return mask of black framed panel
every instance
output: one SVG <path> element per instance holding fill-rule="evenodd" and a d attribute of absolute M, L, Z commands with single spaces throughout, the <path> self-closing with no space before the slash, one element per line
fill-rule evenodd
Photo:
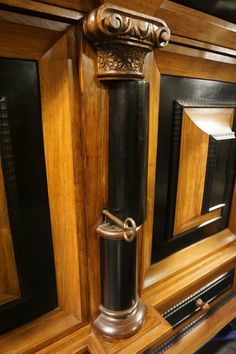
<path fill-rule="evenodd" d="M 53 251 L 52 245 L 50 219 L 43 145 L 39 84 L 37 63 L 33 61 L 6 59 L 0 58 L 0 94 L 1 98 L 0 115 L 0 146 L 9 217 L 21 293 L 21 298 L 0 306 L 0 332 L 7 331 L 52 309 L 57 307 L 57 298 Z"/>
<path fill-rule="evenodd" d="M 231 157 L 230 161 L 227 165 L 227 180 L 226 187 L 224 191 L 225 205 L 222 209 L 221 217 L 214 221 L 201 227 L 197 227 L 173 237 L 173 233 L 177 187 L 180 151 L 182 120 L 182 115 L 184 107 L 215 107 L 219 108 L 224 107 L 236 107 L 236 85 L 234 84 L 200 79 L 179 77 L 163 75 L 161 79 L 159 123 L 157 155 L 155 197 L 152 254 L 152 264 L 176 251 L 177 251 L 226 228 L 228 224 L 228 221 L 235 169 L 235 142 L 231 145 L 230 152 Z M 235 118 L 233 130 L 235 131 Z"/>

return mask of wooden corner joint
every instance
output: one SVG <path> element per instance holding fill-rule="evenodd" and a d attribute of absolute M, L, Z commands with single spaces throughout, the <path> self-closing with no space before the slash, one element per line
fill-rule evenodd
<path fill-rule="evenodd" d="M 83 30 L 86 37 L 95 47 L 97 51 L 97 75 L 99 79 L 144 79 L 143 68 L 144 60 L 147 53 L 151 51 L 156 47 L 163 47 L 167 45 L 170 38 L 170 31 L 165 22 L 162 20 L 129 10 L 108 4 L 105 4 L 100 7 L 89 14 L 83 21 Z"/>

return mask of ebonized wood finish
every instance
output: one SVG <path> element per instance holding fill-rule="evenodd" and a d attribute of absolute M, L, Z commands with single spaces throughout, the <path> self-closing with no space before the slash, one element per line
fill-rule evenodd
<path fill-rule="evenodd" d="M 108 205 L 109 211 L 122 220 L 128 217 L 133 218 L 137 225 L 142 225 L 146 218 L 147 179 L 148 127 L 148 108 L 149 84 L 144 81 L 118 81 L 116 82 L 111 82 L 109 88 L 109 105 L 110 109 L 109 132 L 109 179 L 108 183 L 109 189 L 109 198 Z"/>
<path fill-rule="evenodd" d="M 20 324 L 57 307 L 57 300 L 53 253 L 52 246 L 50 220 L 48 201 L 41 121 L 40 101 L 38 83 L 38 74 L 36 62 L 7 59 L 0 59 L 0 92 L 4 101 L 1 107 L 0 127 L 1 151 L 9 214 L 12 235 L 21 290 L 21 298 L 0 307 L 0 332 L 14 328 Z"/>
<path fill-rule="evenodd" d="M 111 240 L 102 238 L 100 239 L 101 267 L 101 304 L 106 308 L 113 311 L 121 311 L 132 307 L 136 300 L 136 238 L 132 243 L 128 243 L 124 240 Z"/>
<path fill-rule="evenodd" d="M 204 321 L 206 320 L 217 311 L 224 305 L 229 301 L 234 298 L 235 300 L 236 294 L 235 290 L 234 292 L 225 297 L 225 298 L 218 303 L 211 307 L 209 311 L 206 313 L 201 314 L 201 315 L 188 324 L 188 325 L 181 329 L 173 336 L 158 347 L 155 349 L 151 351 L 148 352 L 151 354 L 162 354 L 164 353 L 192 331 Z"/>
<path fill-rule="evenodd" d="M 217 140 L 210 136 L 209 142 L 208 159 L 207 163 L 205 185 L 203 198 L 202 213 L 206 213 L 212 208 L 225 203 L 225 191 L 227 183 L 228 171 L 233 161 L 233 152 L 235 148 L 235 139 Z"/>
<path fill-rule="evenodd" d="M 196 300 L 200 299 L 205 303 L 210 303 L 222 294 L 232 287 L 233 283 L 234 270 L 232 270 L 218 277 L 208 284 L 193 294 L 186 298 L 182 300 L 182 301 L 166 311 L 162 314 L 165 319 L 175 328 L 187 319 L 197 312 L 201 310 L 196 304 Z"/>
<path fill-rule="evenodd" d="M 224 0 L 226 1 L 218 0 L 207 0 L 203 1 L 195 0 L 172 0 L 175 2 L 192 8 L 212 15 L 221 18 L 230 22 L 236 23 L 236 5 L 235 0 Z"/>
<path fill-rule="evenodd" d="M 233 183 L 235 172 L 235 148 L 233 147 L 231 153 L 233 155 L 227 167 L 227 182 L 225 192 L 225 207 L 223 208 L 221 218 L 200 228 L 194 228 L 178 235 L 173 238 L 173 229 L 175 210 L 178 174 L 182 118 L 183 107 L 236 107 L 236 103 L 235 84 L 206 80 L 168 76 L 163 75 L 161 78 L 159 123 L 155 194 L 155 202 L 152 253 L 152 263 L 196 242 L 222 230 L 227 227 L 230 207 L 230 202 L 232 197 Z M 235 118 L 234 123 L 233 131 L 235 131 Z"/>

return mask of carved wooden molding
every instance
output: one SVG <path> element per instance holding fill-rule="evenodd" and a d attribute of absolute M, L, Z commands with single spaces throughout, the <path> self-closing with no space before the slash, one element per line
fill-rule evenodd
<path fill-rule="evenodd" d="M 105 79 L 143 78 L 143 65 L 146 54 L 151 51 L 156 47 L 163 47 L 168 44 L 170 37 L 170 31 L 165 22 L 162 20 L 108 4 L 104 4 L 99 8 L 91 12 L 85 19 L 83 23 L 84 34 L 88 39 L 97 49 L 98 78 Z"/>

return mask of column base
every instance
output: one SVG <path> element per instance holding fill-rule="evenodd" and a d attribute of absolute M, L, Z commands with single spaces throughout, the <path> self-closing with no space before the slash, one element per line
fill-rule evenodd
<path fill-rule="evenodd" d="M 93 324 L 94 329 L 100 334 L 108 338 L 115 338 L 120 339 L 129 337 L 133 335 L 140 329 L 143 324 L 145 315 L 145 306 L 139 298 L 133 307 L 127 310 L 121 311 L 112 311 L 108 310 L 101 305 L 100 308 L 101 313 L 96 319 Z"/>

